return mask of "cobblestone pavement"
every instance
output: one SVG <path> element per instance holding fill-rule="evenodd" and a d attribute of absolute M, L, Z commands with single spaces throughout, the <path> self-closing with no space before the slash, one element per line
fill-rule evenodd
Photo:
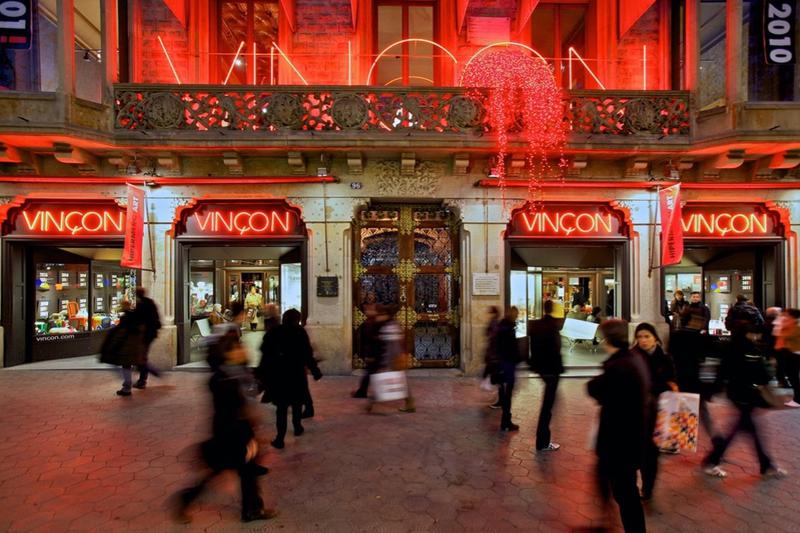
<path fill-rule="evenodd" d="M 521 379 L 515 398 L 515 419 L 522 427 L 518 434 L 499 433 L 499 412 L 486 408 L 490 397 L 470 378 L 415 377 L 411 380 L 418 406 L 417 414 L 398 413 L 396 404 L 379 405 L 371 416 L 363 412 L 364 401 L 348 398 L 357 377 L 328 377 L 312 385 L 318 417 L 305 423 L 307 432 L 299 438 L 288 436 L 285 450 L 271 450 L 267 444 L 274 434 L 274 409 L 259 405 L 266 425 L 261 429 L 262 461 L 273 470 L 261 480 L 266 503 L 281 513 L 273 521 L 239 524 L 238 485 L 233 475 L 223 476 L 201 500 L 189 527 L 172 524 L 167 499 L 196 476 L 200 466 L 191 446 L 206 437 L 209 424 L 207 373 L 175 372 L 128 399 L 114 396 L 120 380 L 108 371 L 0 371 L 0 531 L 173 531 L 387 531 L 563 531 L 599 523 L 603 516 L 593 485 L 594 458 L 587 446 L 595 408 L 584 392 L 584 379 L 562 381 L 552 429 L 563 450 L 538 456 L 531 452 L 542 383 L 536 380 Z M 762 481 L 750 442 L 745 438 L 736 441 L 728 458 L 729 479 L 709 479 L 699 472 L 699 461 L 710 443 L 703 436 L 700 453 L 662 457 L 659 484 L 647 517 L 650 531 L 797 531 L 800 520 L 800 410 L 764 412 L 760 418 L 773 458 L 793 474 L 787 479 Z M 731 422 L 731 407 L 716 401 L 711 410 L 724 427 Z"/>

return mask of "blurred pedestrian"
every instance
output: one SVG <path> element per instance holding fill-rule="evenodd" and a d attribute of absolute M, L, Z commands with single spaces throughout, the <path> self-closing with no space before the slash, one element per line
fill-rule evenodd
<path fill-rule="evenodd" d="M 281 317 L 279 309 L 276 304 L 271 303 L 264 306 L 264 310 L 263 314 L 264 320 L 264 326 L 265 332 L 267 332 L 281 323 Z"/>
<path fill-rule="evenodd" d="M 287 430 L 288 408 L 292 408 L 292 421 L 295 437 L 300 436 L 305 432 L 301 422 L 303 404 L 309 394 L 306 373 L 306 369 L 310 370 L 315 380 L 321 379 L 322 374 L 313 356 L 313 352 L 308 335 L 301 324 L 301 313 L 295 309 L 290 309 L 283 313 L 282 323 L 266 333 L 261 346 L 262 358 L 256 371 L 257 378 L 262 382 L 270 399 L 277 406 L 276 417 L 277 434 L 271 445 L 278 449 L 283 449 L 285 445 L 284 439 Z"/>
<path fill-rule="evenodd" d="M 153 342 L 158 336 L 158 332 L 162 326 L 158 310 L 154 301 L 146 295 L 146 289 L 140 286 L 136 288 L 136 305 L 134 311 L 137 320 L 143 327 L 143 347 L 142 362 L 138 365 L 139 373 L 139 377 L 133 387 L 140 389 L 146 388 L 148 376 L 151 372 L 154 376 L 159 377 L 160 373 L 156 368 L 149 363 L 149 354 L 150 348 Z"/>
<path fill-rule="evenodd" d="M 561 350 L 560 322 L 551 315 L 553 308 L 552 301 L 545 301 L 543 307 L 544 314 L 542 318 L 532 322 L 529 330 L 531 355 L 530 362 L 531 369 L 540 375 L 545 387 L 537 427 L 535 448 L 537 452 L 554 451 L 559 449 L 560 445 L 551 441 L 550 423 L 560 377 L 564 372 Z"/>
<path fill-rule="evenodd" d="M 367 398 L 370 378 L 380 368 L 383 349 L 379 334 L 382 325 L 378 321 L 378 305 L 371 302 L 363 304 L 363 312 L 366 318 L 360 329 L 360 347 L 359 351 L 365 363 L 365 373 L 361 378 L 359 387 L 350 394 L 355 398 Z"/>
<path fill-rule="evenodd" d="M 764 324 L 761 331 L 760 345 L 766 357 L 771 360 L 774 359 L 776 367 L 775 374 L 779 386 L 784 387 L 789 387 L 786 377 L 785 365 L 777 351 L 775 334 L 781 321 L 780 318 L 783 310 L 779 307 L 768 307 L 764 314 Z"/>
<path fill-rule="evenodd" d="M 722 362 L 721 376 L 727 383 L 727 393 L 738 412 L 738 420 L 726 437 L 715 442 L 712 450 L 703 461 L 703 470 L 708 476 L 724 478 L 728 473 L 719 466 L 729 445 L 738 432 L 743 431 L 749 432 L 753 438 L 755 450 L 759 460 L 760 472 L 764 477 L 783 477 L 787 473 L 775 465 L 767 454 L 753 414 L 756 407 L 765 407 L 759 388 L 767 385 L 770 379 L 765 360 L 754 342 L 757 336 L 753 329 L 746 327 L 734 327 L 729 345 L 729 352 Z"/>
<path fill-rule="evenodd" d="M 379 326 L 378 337 L 381 352 L 376 372 L 391 371 L 406 371 L 409 366 L 409 356 L 405 352 L 403 341 L 405 337 L 400 325 L 394 317 L 398 310 L 397 305 L 378 305 L 377 310 L 376 322 Z M 410 413 L 416 412 L 414 399 L 412 395 L 406 378 L 407 393 L 404 407 L 399 411 Z M 370 396 L 366 411 L 371 412 L 375 400 Z"/>
<path fill-rule="evenodd" d="M 736 296 L 736 303 L 729 309 L 725 319 L 725 326 L 728 331 L 732 331 L 736 328 L 738 324 L 743 324 L 752 325 L 760 329 L 764 322 L 763 317 L 758 309 L 748 301 L 747 296 L 740 294 Z"/>
<path fill-rule="evenodd" d="M 500 321 L 500 310 L 495 306 L 490 306 L 488 310 L 489 320 L 485 331 L 486 341 L 486 347 L 484 353 L 484 365 L 483 379 L 489 378 L 491 384 L 498 385 L 498 396 L 496 401 L 488 406 L 493 409 L 500 409 L 502 405 L 500 400 L 498 379 L 500 370 L 499 367 L 500 364 L 496 348 L 496 338 L 497 328 Z"/>
<path fill-rule="evenodd" d="M 646 437 L 651 437 L 645 439 L 644 456 L 641 470 L 642 484 L 641 498 L 647 502 L 652 499 L 658 468 L 659 449 L 652 438 L 655 430 L 658 408 L 658 402 L 660 394 L 667 391 L 677 391 L 677 386 L 674 366 L 671 356 L 663 350 L 660 339 L 654 326 L 648 323 L 640 323 L 635 330 L 635 344 L 633 350 L 643 357 L 648 366 L 651 386 L 650 391 L 648 425 L 645 432 Z"/>
<path fill-rule="evenodd" d="M 519 426 L 512 422 L 512 415 L 511 410 L 513 390 L 514 389 L 516 368 L 520 358 L 519 350 L 516 338 L 516 323 L 518 316 L 518 308 L 512 306 L 498 325 L 496 336 L 496 348 L 498 357 L 500 361 L 500 396 L 502 412 L 500 430 L 505 431 L 519 431 Z"/>
<path fill-rule="evenodd" d="M 782 363 L 782 368 L 787 382 L 793 389 L 793 399 L 785 403 L 786 407 L 796 408 L 800 407 L 800 310 L 791 308 L 783 311 L 775 327 L 775 350 Z"/>
<path fill-rule="evenodd" d="M 596 449 L 598 460 L 598 480 L 603 498 L 608 501 L 608 488 L 619 506 L 623 526 L 627 533 L 645 532 L 645 520 L 637 483 L 637 471 L 642 465 L 644 453 L 645 440 L 652 437 L 648 432 L 650 425 L 650 379 L 648 366 L 641 355 L 628 350 L 628 322 L 613 319 L 602 322 L 599 328 L 603 337 L 602 345 L 609 357 L 603 364 L 603 373 L 587 383 L 588 394 L 597 400 L 601 407 Z"/>
<path fill-rule="evenodd" d="M 191 521 L 187 511 L 191 505 L 203 492 L 210 481 L 225 470 L 236 470 L 240 478 L 241 498 L 241 518 L 243 522 L 273 518 L 277 513 L 273 510 L 264 508 L 257 477 L 268 470 L 256 462 L 258 447 L 255 437 L 256 417 L 245 393 L 250 376 L 247 366 L 247 355 L 236 332 L 229 328 L 217 341 L 211 349 L 208 360 L 213 372 L 209 384 L 213 401 L 212 438 L 201 445 L 202 456 L 210 470 L 197 484 L 179 492 L 175 518 L 184 523 Z"/>
<path fill-rule="evenodd" d="M 123 379 L 122 388 L 115 393 L 120 396 L 131 396 L 132 378 L 132 367 L 138 364 L 141 370 L 144 360 L 144 327 L 137 318 L 128 299 L 121 302 L 121 314 L 118 324 L 107 333 L 100 350 L 100 362 L 120 366 Z"/>

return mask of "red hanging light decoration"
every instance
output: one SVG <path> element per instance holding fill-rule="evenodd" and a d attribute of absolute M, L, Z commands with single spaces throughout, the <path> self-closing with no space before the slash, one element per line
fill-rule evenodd
<path fill-rule="evenodd" d="M 467 95 L 480 100 L 485 97 L 484 88 L 489 90 L 486 108 L 489 128 L 497 135 L 497 155 L 492 174 L 496 175 L 505 201 L 506 159 L 510 134 L 518 134 L 524 138 L 526 143 L 525 158 L 528 177 L 528 198 L 535 210 L 541 207 L 542 197 L 541 181 L 554 171 L 549 156 L 555 152 L 562 168 L 565 164 L 563 153 L 566 137 L 562 95 L 548 64 L 539 58 L 533 57 L 520 51 L 508 49 L 490 50 L 475 58 L 462 74 L 461 86 L 469 88 Z"/>

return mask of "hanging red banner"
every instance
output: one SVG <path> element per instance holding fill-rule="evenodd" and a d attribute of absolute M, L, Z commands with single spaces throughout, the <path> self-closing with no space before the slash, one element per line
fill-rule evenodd
<path fill-rule="evenodd" d="M 680 263 L 684 252 L 682 220 L 680 200 L 680 184 L 676 184 L 659 191 L 662 231 L 661 236 L 662 248 L 661 265 L 666 266 Z"/>
<path fill-rule="evenodd" d="M 125 231 L 124 246 L 120 265 L 124 267 L 141 269 L 142 265 L 143 235 L 144 231 L 145 190 L 128 184 L 127 205 L 127 212 L 125 226 Z"/>

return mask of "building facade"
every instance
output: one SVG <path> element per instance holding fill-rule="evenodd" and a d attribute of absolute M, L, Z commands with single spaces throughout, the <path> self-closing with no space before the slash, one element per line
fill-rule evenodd
<path fill-rule="evenodd" d="M 133 287 L 143 284 L 159 304 L 165 326 L 150 357 L 164 366 L 193 363 L 211 322 L 236 299 L 246 304 L 258 332 L 269 304 L 301 309 L 317 352 L 330 373 L 346 373 L 360 366 L 358 329 L 366 302 L 395 304 L 415 366 L 479 371 L 487 307 L 518 305 L 524 321 L 540 315 L 542 300 L 600 308 L 601 315 L 665 324 L 665 304 L 677 289 L 701 291 L 712 312 L 712 328 L 718 331 L 736 293 L 748 294 L 760 307 L 799 305 L 797 227 L 800 222 L 800 70 L 794 66 L 799 23 L 794 3 L 604 0 L 541 2 L 526 0 L 251 0 L 232 2 L 212 0 L 28 0 L 6 10 L 18 30 L 0 33 L 4 62 L 0 70 L 0 219 L 2 223 L 0 298 L 4 366 L 95 353 Z M 511 131 L 503 180 L 496 178 L 498 133 L 490 128 L 491 99 L 487 89 L 468 90 L 459 83 L 470 63 L 495 50 L 512 50 L 546 60 L 560 90 L 567 135 L 563 153 L 551 153 L 553 171 L 536 182 L 537 208 L 532 211 L 525 137 Z M 681 263 L 662 268 L 658 191 L 680 182 L 685 252 Z M 128 183 L 146 190 L 143 268 L 121 267 Z"/>

